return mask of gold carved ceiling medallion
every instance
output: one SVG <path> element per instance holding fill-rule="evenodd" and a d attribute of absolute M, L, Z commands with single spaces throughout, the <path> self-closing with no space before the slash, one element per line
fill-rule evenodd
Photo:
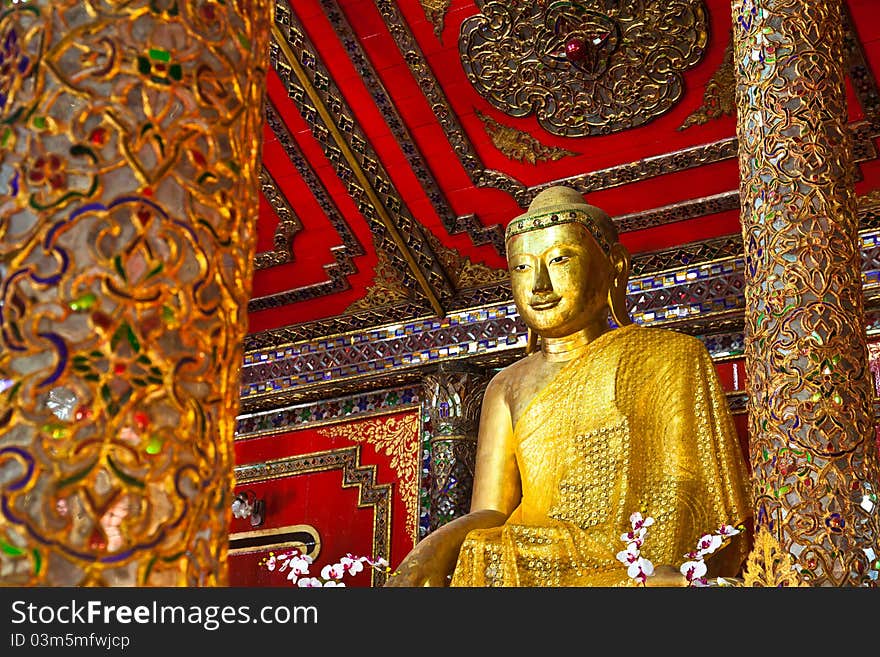
<path fill-rule="evenodd" d="M 535 114 L 540 127 L 555 135 L 573 137 L 606 134 L 638 126 L 668 111 L 683 93 L 682 73 L 701 60 L 708 41 L 708 18 L 704 0 L 597 0 L 577 2 L 535 2 L 531 0 L 476 0 L 481 12 L 463 21 L 458 42 L 462 65 L 478 93 L 496 108 L 516 118 Z"/>

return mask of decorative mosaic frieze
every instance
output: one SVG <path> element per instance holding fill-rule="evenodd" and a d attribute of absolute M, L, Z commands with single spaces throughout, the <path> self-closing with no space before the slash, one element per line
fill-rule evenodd
<path fill-rule="evenodd" d="M 364 333 L 342 335 L 250 353 L 245 356 L 242 374 L 241 398 L 269 395 L 295 387 L 316 387 L 326 382 L 374 375 L 395 369 L 416 367 L 455 358 L 464 358 L 491 350 L 525 347 L 525 329 L 512 302 L 497 307 L 450 314 L 442 319 L 430 319 L 382 327 Z"/>
<path fill-rule="evenodd" d="M 419 387 L 398 387 L 358 394 L 291 405 L 265 411 L 240 414 L 237 419 L 236 440 L 252 438 L 263 435 L 280 433 L 331 422 L 362 418 L 398 410 L 418 404 L 420 400 Z"/>
<path fill-rule="evenodd" d="M 479 309 L 452 312 L 442 319 L 425 318 L 388 324 L 358 332 L 317 334 L 323 337 L 247 351 L 244 361 L 241 395 L 243 401 L 271 398 L 294 390 L 305 391 L 331 384 L 350 382 L 454 359 L 468 359 L 489 354 L 507 355 L 511 360 L 525 346 L 526 328 L 510 301 L 485 306 Z M 736 237 L 709 241 L 702 252 L 697 248 L 677 254 L 675 250 L 642 256 L 651 259 L 654 266 L 670 265 L 689 256 L 711 258 L 688 266 L 666 267 L 655 273 L 632 276 L 628 286 L 627 305 L 633 320 L 643 325 L 672 326 L 695 333 L 705 341 L 710 353 L 719 357 L 739 352 L 739 348 L 715 339 L 714 333 L 738 333 L 724 327 L 735 317 L 739 327 L 744 306 L 745 264 L 742 255 L 717 257 L 732 250 Z M 862 232 L 863 276 L 865 292 L 880 294 L 880 228 Z"/>

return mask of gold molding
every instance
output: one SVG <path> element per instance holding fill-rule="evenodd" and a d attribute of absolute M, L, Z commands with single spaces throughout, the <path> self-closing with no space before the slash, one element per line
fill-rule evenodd
<path fill-rule="evenodd" d="M 312 525 L 304 524 L 297 524 L 280 527 L 249 531 L 230 533 L 229 538 L 230 547 L 227 552 L 230 556 L 270 550 L 284 550 L 296 548 L 316 561 L 320 553 L 321 543 L 319 532 Z M 308 548 L 306 544 L 300 541 L 285 540 L 246 547 L 235 548 L 231 547 L 234 542 L 250 539 L 269 538 L 276 536 L 281 537 L 288 536 L 295 533 L 304 533 L 314 537 L 313 548 Z"/>
<path fill-rule="evenodd" d="M 343 416 L 311 421 L 304 421 L 300 424 L 294 425 L 286 425 L 280 429 L 276 427 L 235 437 L 235 442 L 248 440 L 272 435 L 279 436 L 297 431 L 335 424 L 342 422 L 356 421 L 409 411 L 417 411 L 421 408 L 418 402 L 402 404 L 393 407 L 359 413 L 348 416 Z M 264 410 L 251 412 L 239 415 L 237 419 L 240 420 L 246 417 L 267 413 L 277 413 L 297 407 L 302 404 L 294 404 L 278 408 L 274 408 L 270 411 Z M 305 402 L 301 405 L 315 404 L 336 401 L 336 397 L 329 399 L 320 398 L 309 402 Z"/>
<path fill-rule="evenodd" d="M 278 221 L 273 236 L 273 246 L 270 250 L 256 253 L 254 257 L 254 266 L 255 270 L 265 269 L 289 263 L 294 261 L 293 248 L 293 240 L 296 234 L 304 229 L 302 224 L 286 197 L 267 168 L 263 165 L 259 175 L 261 191 L 264 199 L 272 209 Z"/>

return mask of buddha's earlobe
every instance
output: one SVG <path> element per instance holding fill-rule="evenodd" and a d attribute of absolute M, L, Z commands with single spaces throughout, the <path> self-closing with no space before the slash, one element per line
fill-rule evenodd
<path fill-rule="evenodd" d="M 619 328 L 633 323 L 626 307 L 626 296 L 630 264 L 630 257 L 628 252 L 622 244 L 618 243 L 613 246 L 610 256 L 613 274 L 608 293 L 608 304 L 612 319 Z"/>
<path fill-rule="evenodd" d="M 530 328 L 527 328 L 527 343 L 525 351 L 525 355 L 530 355 L 538 350 L 537 341 L 537 333 Z"/>

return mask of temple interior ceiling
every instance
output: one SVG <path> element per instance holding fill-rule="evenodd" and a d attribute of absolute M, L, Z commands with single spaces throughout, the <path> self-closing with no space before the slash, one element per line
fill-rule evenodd
<path fill-rule="evenodd" d="M 435 0 L 277 0 L 268 66 L 257 247 L 246 351 L 256 350 L 407 321 L 457 317 L 471 308 L 504 308 L 510 301 L 502 229 L 545 186 L 571 184 L 613 217 L 633 258 L 632 312 L 637 319 L 652 320 L 682 292 L 656 282 L 667 272 L 695 266 L 725 277 L 722 290 L 715 278 L 689 296 L 715 294 L 723 305 L 709 308 L 715 320 L 735 317 L 743 287 L 735 275 L 741 249 L 730 0 L 594 0 L 590 2 Z M 880 28 L 874 0 L 849 0 L 846 4 L 847 89 L 863 225 L 876 227 L 880 168 L 875 147 L 880 130 Z M 872 268 L 874 241 L 864 243 L 866 268 Z"/>

